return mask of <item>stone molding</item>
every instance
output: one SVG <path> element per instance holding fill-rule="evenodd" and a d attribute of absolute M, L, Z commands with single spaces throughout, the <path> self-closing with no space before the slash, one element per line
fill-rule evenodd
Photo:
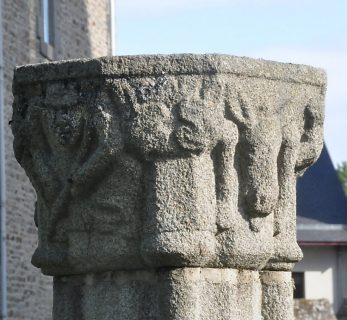
<path fill-rule="evenodd" d="M 306 65 L 302 65 L 287 63 L 283 63 L 267 60 L 218 54 L 207 54 L 203 55 L 189 54 L 176 54 L 172 55 L 154 55 L 132 56 L 103 57 L 96 59 L 88 59 L 86 58 L 20 66 L 15 70 L 16 84 L 31 83 L 34 78 L 37 81 L 44 81 L 85 78 L 125 77 L 162 76 L 163 74 L 172 75 L 192 75 L 215 74 L 228 74 L 245 77 L 254 78 L 261 78 L 271 80 L 279 80 L 284 82 L 313 85 L 325 88 L 326 84 L 326 74 L 324 70 Z"/>

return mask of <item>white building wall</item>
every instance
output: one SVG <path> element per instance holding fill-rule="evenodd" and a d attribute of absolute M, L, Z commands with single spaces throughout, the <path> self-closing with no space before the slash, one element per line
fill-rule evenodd
<path fill-rule="evenodd" d="M 343 299 L 346 305 L 347 297 L 347 247 L 345 246 L 337 248 L 337 259 L 338 263 L 337 274 L 337 288 L 339 295 L 342 301 Z"/>
<path fill-rule="evenodd" d="M 333 304 L 334 310 L 336 313 L 340 307 L 343 300 L 344 292 L 347 288 L 347 284 L 343 284 L 347 279 L 347 265 L 341 266 L 341 259 L 338 258 L 338 248 L 334 247 L 310 247 L 303 247 L 304 259 L 296 265 L 293 271 L 296 272 L 305 272 L 305 299 L 315 299 L 326 298 Z M 343 252 L 347 252 L 344 248 Z"/>

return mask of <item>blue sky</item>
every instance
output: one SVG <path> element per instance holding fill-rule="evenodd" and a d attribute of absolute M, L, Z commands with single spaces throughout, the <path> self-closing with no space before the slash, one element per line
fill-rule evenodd
<path fill-rule="evenodd" d="M 194 53 L 221 53 L 297 63 L 302 63 L 324 68 L 328 74 L 328 86 L 326 102 L 325 139 L 334 164 L 347 160 L 347 1 L 343 0 L 197 0 L 117 0 L 117 54 Z"/>

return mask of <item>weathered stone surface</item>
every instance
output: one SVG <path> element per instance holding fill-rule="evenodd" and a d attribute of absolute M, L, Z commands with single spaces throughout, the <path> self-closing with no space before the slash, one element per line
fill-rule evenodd
<path fill-rule="evenodd" d="M 293 301 L 293 282 L 291 272 L 279 271 L 263 271 L 260 276 L 262 287 L 262 320 L 294 320 Z"/>
<path fill-rule="evenodd" d="M 325 85 L 325 72 L 310 67 L 218 55 L 172 55 L 120 57 L 70 61 L 21 67 L 16 70 L 14 81 L 14 109 L 12 126 L 15 138 L 14 148 L 17 159 L 25 169 L 37 193 L 36 220 L 39 232 L 39 244 L 31 262 L 46 274 L 55 276 L 55 319 L 112 319 L 120 313 L 120 319 L 262 319 L 293 319 L 292 284 L 288 271 L 303 256 L 296 242 L 295 211 L 296 177 L 317 159 L 321 150 Z"/>
<path fill-rule="evenodd" d="M 54 315 L 64 315 L 64 317 L 57 316 L 53 319 L 76 320 L 74 319 L 93 320 L 98 319 L 109 320 L 188 320 L 192 319 L 207 320 L 233 319 L 256 320 L 261 320 L 261 287 L 258 271 L 239 271 L 230 269 L 189 268 L 154 271 L 116 271 L 95 275 L 56 277 L 54 285 L 55 294 L 54 301 Z"/>
<path fill-rule="evenodd" d="M 153 267 L 192 266 L 287 270 L 302 257 L 295 240 L 295 178 L 318 157 L 322 144 L 322 114 L 325 86 L 324 72 L 309 67 L 217 55 L 174 55 L 159 56 L 121 57 L 71 61 L 20 67 L 15 71 L 13 129 L 17 159 L 26 170 L 37 192 L 37 221 L 39 229 L 39 245 L 32 262 L 46 274 L 60 275 Z"/>
<path fill-rule="evenodd" d="M 12 118 L 12 106 L 13 100 L 12 89 L 13 71 L 16 66 L 25 64 L 43 62 L 48 61 L 42 53 L 44 39 L 39 39 L 40 29 L 43 16 L 42 7 L 43 0 L 2 0 L 1 4 L 2 42 L 1 50 L 2 54 L 2 68 L 3 76 L 1 84 L 2 90 L 2 97 L 1 110 L 3 117 L 3 131 L 1 137 L 4 149 L 1 156 L 7 159 L 2 161 L 5 168 L 3 175 L 6 181 L 1 191 L 6 198 L 2 198 L 2 209 L 6 208 L 6 232 L 1 233 L 6 239 L 6 248 L 3 252 L 6 256 L 6 280 L 1 283 L 6 287 L 6 300 L 7 308 L 2 307 L 3 313 L 7 311 L 7 320 L 51 320 L 52 296 L 53 283 L 50 278 L 41 276 L 39 269 L 32 268 L 30 258 L 37 243 L 37 234 L 33 218 L 36 195 L 24 171 L 16 161 L 13 151 L 13 136 L 8 124 Z M 100 0 L 54 0 L 54 9 L 50 12 L 54 17 L 54 59 L 69 59 L 79 57 L 97 57 L 111 53 L 110 1 Z"/>
<path fill-rule="evenodd" d="M 295 299 L 294 304 L 295 320 L 336 320 L 331 303 L 325 299 Z"/>

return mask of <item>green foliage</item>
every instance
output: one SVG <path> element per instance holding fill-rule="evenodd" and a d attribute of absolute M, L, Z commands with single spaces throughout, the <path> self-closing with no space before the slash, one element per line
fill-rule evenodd
<path fill-rule="evenodd" d="M 338 176 L 343 188 L 346 195 L 347 197 L 347 161 L 345 161 L 340 164 L 337 165 L 337 172 Z"/>

